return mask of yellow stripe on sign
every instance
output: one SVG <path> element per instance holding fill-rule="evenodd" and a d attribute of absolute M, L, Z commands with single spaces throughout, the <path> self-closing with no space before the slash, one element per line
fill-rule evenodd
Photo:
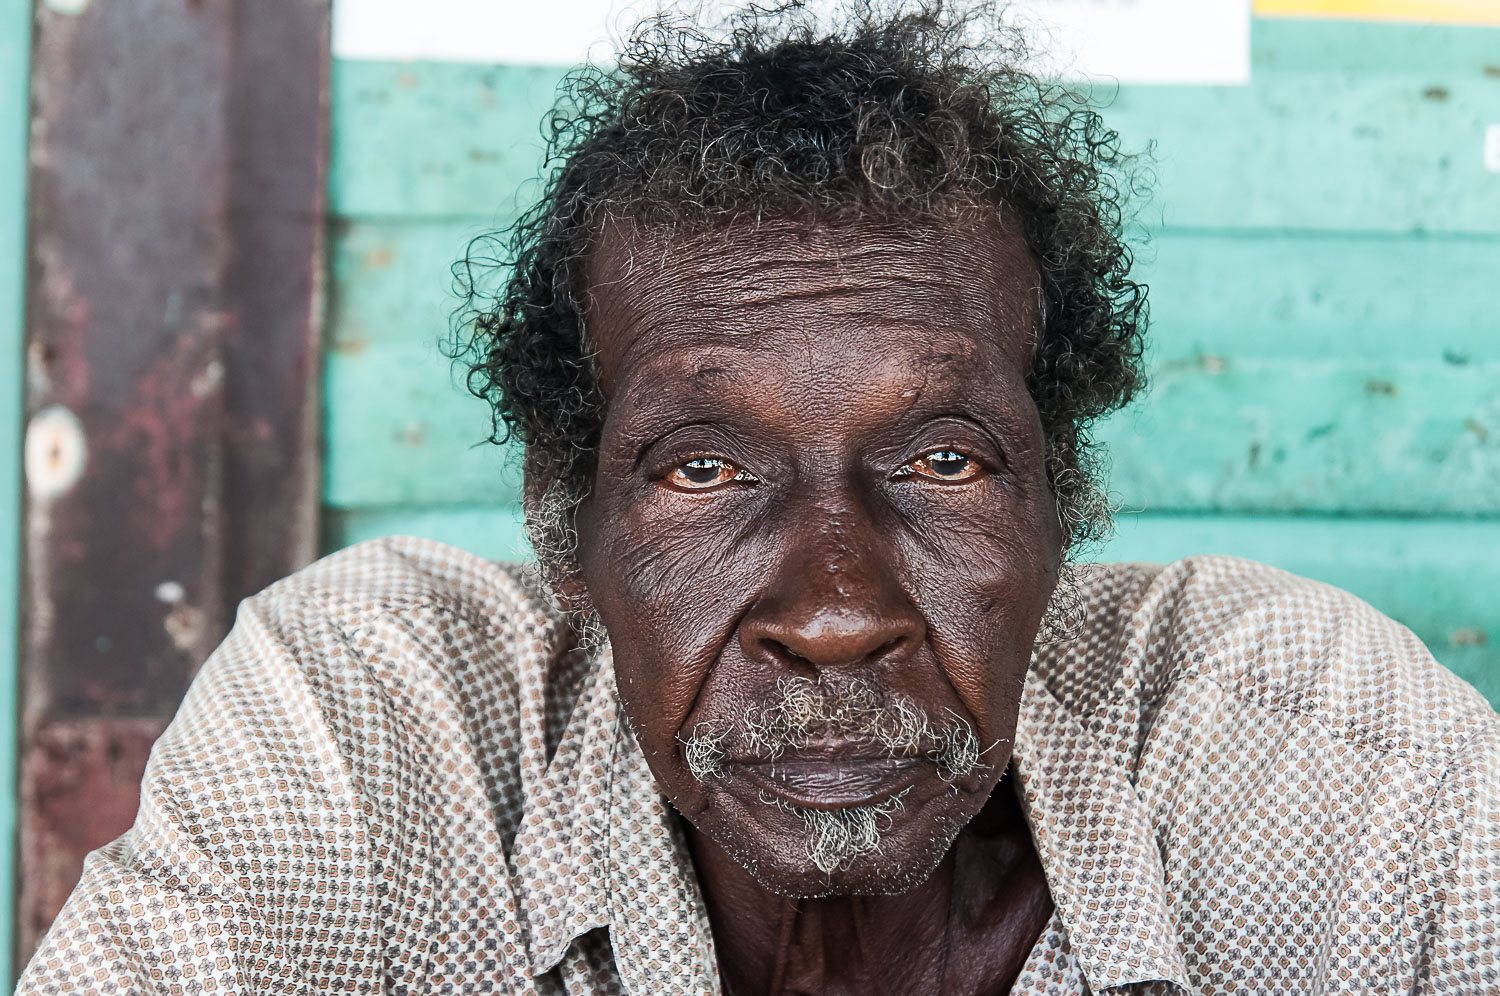
<path fill-rule="evenodd" d="M 1500 0 L 1254 0 L 1254 13 L 1266 16 L 1352 18 L 1500 26 Z"/>

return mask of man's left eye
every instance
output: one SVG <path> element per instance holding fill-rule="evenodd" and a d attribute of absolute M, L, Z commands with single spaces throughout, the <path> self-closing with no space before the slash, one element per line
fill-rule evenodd
<path fill-rule="evenodd" d="M 949 449 L 942 449 L 928 453 L 909 464 L 910 471 L 919 476 L 946 483 L 955 483 L 970 480 L 978 476 L 984 470 L 979 463 L 962 452 Z"/>
<path fill-rule="evenodd" d="M 665 481 L 671 486 L 681 490 L 707 490 L 738 479 L 744 479 L 748 476 L 733 464 L 726 460 L 716 457 L 699 457 L 684 462 L 673 468 L 666 476 Z"/>

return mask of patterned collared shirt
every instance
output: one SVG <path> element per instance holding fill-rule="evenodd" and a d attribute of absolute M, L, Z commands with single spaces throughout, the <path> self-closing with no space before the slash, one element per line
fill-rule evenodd
<path fill-rule="evenodd" d="M 19 992 L 717 994 L 720 988 L 709 925 L 682 834 L 620 715 L 610 660 L 566 653 L 565 624 L 520 572 L 432 542 L 404 538 L 369 542 L 336 554 L 245 601 L 232 634 L 206 664 L 150 759 L 135 827 L 88 859 L 82 880 L 23 976 Z M 1500 993 L 1500 720 L 1476 692 L 1437 665 L 1412 634 L 1345 593 L 1245 561 L 1210 556 L 1162 566 L 1114 565 L 1082 569 L 1087 621 L 1077 638 L 1040 654 L 1027 681 L 1015 743 L 1015 778 L 1057 908 L 1012 991 L 1030 996 L 1094 993 Z"/>

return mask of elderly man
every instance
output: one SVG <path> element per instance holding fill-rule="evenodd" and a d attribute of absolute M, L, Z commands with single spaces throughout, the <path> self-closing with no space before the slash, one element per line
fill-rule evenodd
<path fill-rule="evenodd" d="M 1145 289 L 1130 281 L 1111 172 L 1119 156 L 1096 116 L 1015 68 L 1014 52 L 968 48 L 964 19 L 920 10 L 897 16 L 856 15 L 832 35 L 804 29 L 796 12 L 748 12 L 724 41 L 658 21 L 637 32 L 615 75 L 579 77 L 556 133 L 557 168 L 541 202 L 515 230 L 513 265 L 495 299 L 473 298 L 465 345 L 475 388 L 526 446 L 527 514 L 548 590 L 522 572 L 422 540 L 385 540 L 343 551 L 250 599 L 153 754 L 135 828 L 90 859 L 83 880 L 24 977 L 21 991 L 869 994 L 1254 993 L 1495 993 L 1500 981 L 1500 719 L 1402 628 L 1345 594 L 1249 563 L 1217 558 L 1070 569 L 1068 551 L 1102 524 L 1086 450 L 1088 424 L 1138 388 Z"/>

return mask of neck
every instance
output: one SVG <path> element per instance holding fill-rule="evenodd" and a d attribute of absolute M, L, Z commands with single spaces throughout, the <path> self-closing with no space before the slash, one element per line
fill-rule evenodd
<path fill-rule="evenodd" d="M 689 827 L 688 837 L 712 926 L 720 968 L 730 996 L 756 996 L 775 993 L 840 992 L 833 984 L 838 981 L 850 992 L 939 992 L 955 852 L 951 850 L 935 873 L 913 890 L 898 896 L 835 896 L 812 899 L 789 898 L 768 891 L 711 840 Z M 892 951 L 899 951 L 898 979 L 880 978 Z"/>
<path fill-rule="evenodd" d="M 683 822 L 707 908 L 726 992 L 734 996 L 773 994 L 905 993 L 922 994 L 1007 991 L 1052 908 L 1027 827 L 1007 779 L 1003 779 L 983 811 L 962 832 L 934 874 L 916 888 L 897 896 L 838 896 L 814 899 L 791 899 L 766 890 L 729 855 L 687 823 Z"/>

